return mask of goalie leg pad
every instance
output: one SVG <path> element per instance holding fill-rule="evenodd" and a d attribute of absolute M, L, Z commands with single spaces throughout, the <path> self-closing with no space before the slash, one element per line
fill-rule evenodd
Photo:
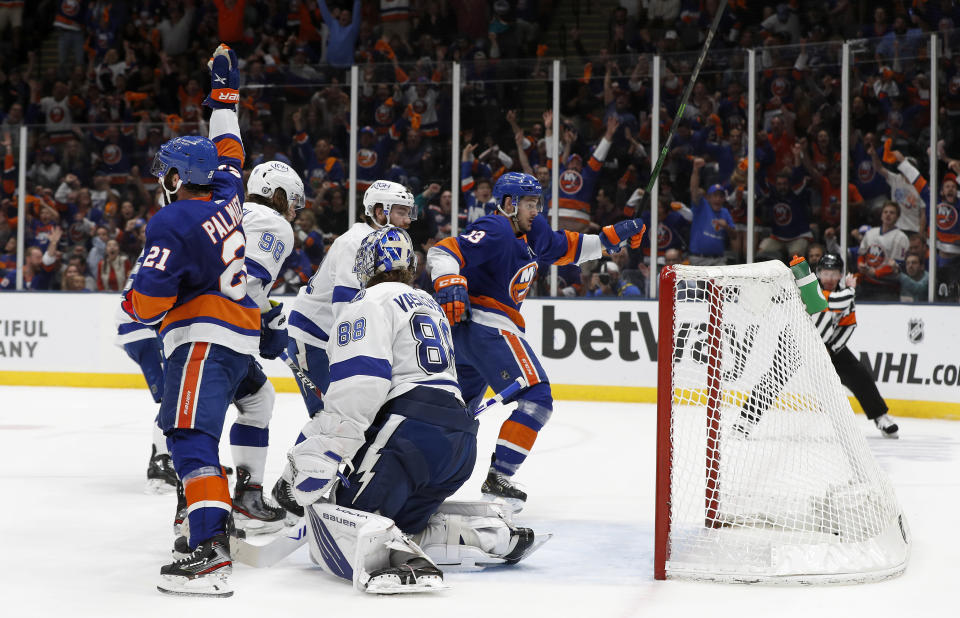
<path fill-rule="evenodd" d="M 371 581 L 371 573 L 407 563 L 414 559 L 435 567 L 418 545 L 402 534 L 391 519 L 372 513 L 352 509 L 325 502 L 318 502 L 306 507 L 309 543 L 311 560 L 331 575 L 352 581 L 356 590 L 379 593 L 415 592 L 431 588 L 436 589 L 444 587 L 441 579 L 429 578 L 405 584 L 395 583 L 391 581 Z"/>
<path fill-rule="evenodd" d="M 431 518 L 426 529 L 414 538 L 430 558 L 438 565 L 469 567 L 479 567 L 504 564 L 514 564 L 531 554 L 551 538 L 552 534 L 535 534 L 531 529 L 514 526 L 511 521 L 511 513 L 497 504 L 484 501 L 449 501 L 443 503 L 440 508 Z"/>
<path fill-rule="evenodd" d="M 430 519 L 425 530 L 414 537 L 427 555 L 438 565 L 479 566 L 504 563 L 503 557 L 510 550 L 511 527 L 508 521 L 509 516 L 499 505 L 483 501 L 469 502 L 449 501 L 442 504 L 440 508 Z"/>

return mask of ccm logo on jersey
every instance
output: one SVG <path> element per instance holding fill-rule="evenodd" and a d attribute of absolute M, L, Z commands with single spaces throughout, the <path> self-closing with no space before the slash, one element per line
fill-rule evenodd
<path fill-rule="evenodd" d="M 509 286 L 510 296 L 514 303 L 518 305 L 522 303 L 529 291 L 529 289 L 536 276 L 538 269 L 537 263 L 533 262 L 521 268 L 512 278 Z"/>

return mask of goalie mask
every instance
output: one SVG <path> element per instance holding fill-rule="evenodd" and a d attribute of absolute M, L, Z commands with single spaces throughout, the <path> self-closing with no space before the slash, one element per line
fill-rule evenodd
<path fill-rule="evenodd" d="M 364 213 L 368 217 L 376 222 L 375 211 L 376 206 L 381 205 L 387 221 L 386 226 L 390 226 L 390 214 L 393 206 L 406 206 L 409 210 L 409 216 L 411 220 L 417 220 L 417 210 L 412 193 L 399 183 L 383 180 L 376 180 L 365 192 L 363 198 Z"/>
<path fill-rule="evenodd" d="M 305 203 L 304 185 L 298 174 L 288 165 L 279 161 L 269 161 L 256 166 L 252 171 L 247 182 L 247 195 L 258 195 L 271 201 L 278 189 L 283 189 L 287 199 L 288 208 L 292 206 L 295 212 L 302 209 Z"/>
<path fill-rule="evenodd" d="M 379 229 L 365 237 L 357 253 L 354 271 L 362 287 L 366 285 L 375 274 L 400 270 L 414 271 L 417 266 L 417 259 L 410 236 L 401 228 L 391 226 Z"/>

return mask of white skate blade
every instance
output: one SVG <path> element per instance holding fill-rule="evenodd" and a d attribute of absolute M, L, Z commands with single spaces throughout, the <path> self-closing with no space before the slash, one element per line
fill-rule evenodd
<path fill-rule="evenodd" d="M 208 575 L 192 579 L 182 576 L 161 575 L 161 580 L 157 587 L 161 593 L 179 596 L 204 597 L 229 597 L 233 595 L 233 591 L 230 586 L 226 575 Z"/>
<path fill-rule="evenodd" d="M 258 568 L 264 568 L 272 566 L 291 554 L 307 542 L 307 526 L 304 518 L 298 518 L 294 525 L 284 527 L 272 534 L 256 536 L 252 538 L 240 539 L 231 536 L 231 554 L 234 561 Z"/>
<path fill-rule="evenodd" d="M 167 483 L 161 479 L 147 479 L 144 489 L 144 494 L 149 495 L 167 495 L 175 492 L 176 487 Z"/>
<path fill-rule="evenodd" d="M 415 584 L 402 584 L 398 575 L 386 574 L 369 579 L 366 585 L 365 592 L 372 594 L 386 595 L 429 592 L 445 590 L 450 588 L 441 577 L 431 576 L 420 576 Z"/>
<path fill-rule="evenodd" d="M 487 501 L 494 503 L 502 507 L 505 511 L 506 515 L 511 516 L 521 512 L 525 504 L 525 502 L 515 498 L 505 498 L 494 494 L 482 493 L 482 498 Z"/>

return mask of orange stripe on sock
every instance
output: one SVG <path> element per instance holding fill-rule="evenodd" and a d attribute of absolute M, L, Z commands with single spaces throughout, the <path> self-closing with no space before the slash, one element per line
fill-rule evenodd
<path fill-rule="evenodd" d="M 192 478 L 184 482 L 184 489 L 188 505 L 203 501 L 211 501 L 222 502 L 228 505 L 232 504 L 227 479 L 222 476 L 201 476 Z"/>
<path fill-rule="evenodd" d="M 511 420 L 506 420 L 502 426 L 499 435 L 499 439 L 509 442 L 518 446 L 527 451 L 531 450 L 537 437 L 538 432 L 526 426 Z"/>

